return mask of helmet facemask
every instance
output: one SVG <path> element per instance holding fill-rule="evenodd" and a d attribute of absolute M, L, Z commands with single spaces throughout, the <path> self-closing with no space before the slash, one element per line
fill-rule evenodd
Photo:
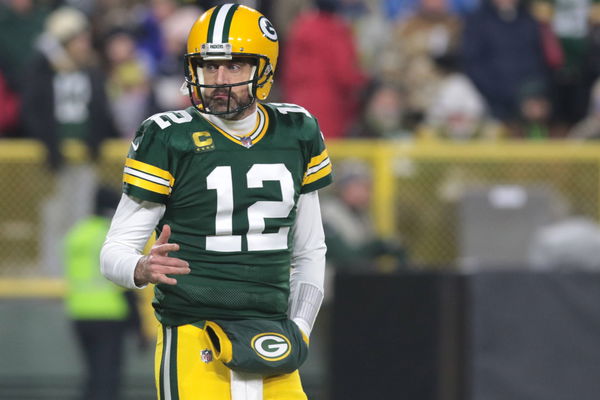
<path fill-rule="evenodd" d="M 264 56 L 255 54 L 206 54 L 203 50 L 201 53 L 189 54 L 185 55 L 185 77 L 189 96 L 192 103 L 196 109 L 203 113 L 227 117 L 235 116 L 253 105 L 257 99 L 256 91 L 271 80 L 273 72 L 268 58 Z M 202 69 L 204 62 L 214 60 L 233 60 L 238 58 L 248 60 L 252 66 L 251 72 L 248 80 L 229 84 L 206 84 L 204 80 L 204 75 Z M 221 111 L 211 110 L 206 95 L 206 89 L 223 89 L 227 91 L 227 104 L 226 109 Z M 238 87 L 248 85 L 249 100 L 242 104 L 233 104 L 232 101 L 236 95 L 233 92 L 234 88 Z"/>

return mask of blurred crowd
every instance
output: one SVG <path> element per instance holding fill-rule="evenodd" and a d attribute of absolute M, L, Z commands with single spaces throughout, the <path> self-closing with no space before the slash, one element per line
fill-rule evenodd
<path fill-rule="evenodd" d="M 259 9 L 272 20 L 279 32 L 281 45 L 274 95 L 268 100 L 301 104 L 317 117 L 326 138 L 380 138 L 399 139 L 442 138 L 454 140 L 517 138 L 538 139 L 569 137 L 583 139 L 600 137 L 600 3 L 588 0 L 328 0 L 284 2 L 255 0 L 238 2 Z M 56 167 L 62 162 L 58 144 L 65 138 L 85 139 L 93 156 L 101 141 L 108 137 L 131 138 L 142 120 L 156 112 L 188 107 L 189 101 L 181 87 L 183 82 L 183 57 L 188 28 L 205 9 L 224 2 L 183 0 L 0 0 L 0 137 L 31 137 L 41 140 L 49 151 L 51 166 Z"/>

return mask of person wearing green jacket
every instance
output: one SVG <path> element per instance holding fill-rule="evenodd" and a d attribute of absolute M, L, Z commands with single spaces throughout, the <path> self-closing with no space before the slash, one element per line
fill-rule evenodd
<path fill-rule="evenodd" d="M 408 257 L 407 250 L 399 238 L 390 238 L 379 235 L 376 230 L 370 213 L 372 189 L 372 179 L 370 169 L 364 162 L 354 159 L 349 159 L 338 163 L 335 171 L 336 179 L 333 189 L 328 196 L 324 196 L 321 204 L 326 245 L 328 265 L 338 271 L 366 271 L 375 272 L 379 270 L 379 258 L 386 255 L 391 261 L 391 271 L 407 267 Z"/>

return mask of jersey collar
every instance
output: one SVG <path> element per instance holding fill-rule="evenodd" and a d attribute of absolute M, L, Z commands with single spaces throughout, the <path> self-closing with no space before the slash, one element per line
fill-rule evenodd
<path fill-rule="evenodd" d="M 256 122 L 253 129 L 249 132 L 242 135 L 238 135 L 228 132 L 224 129 L 216 125 L 215 123 L 205 116 L 205 119 L 210 123 L 212 127 L 228 139 L 244 147 L 249 148 L 259 142 L 264 136 L 267 130 L 269 122 L 268 114 L 263 105 L 257 103 L 257 115 Z"/>

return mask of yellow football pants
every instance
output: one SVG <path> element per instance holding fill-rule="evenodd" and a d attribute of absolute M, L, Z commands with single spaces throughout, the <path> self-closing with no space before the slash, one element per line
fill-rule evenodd
<path fill-rule="evenodd" d="M 212 354 L 208 351 L 209 347 L 202 329 L 192 325 L 184 325 L 176 327 L 159 326 L 155 360 L 155 378 L 158 400 L 196 400 L 200 399 L 219 400 L 231 400 L 231 371 L 220 361 L 213 359 Z M 263 400 L 307 400 L 301 384 L 299 373 L 296 371 L 292 373 L 263 379 Z"/>

